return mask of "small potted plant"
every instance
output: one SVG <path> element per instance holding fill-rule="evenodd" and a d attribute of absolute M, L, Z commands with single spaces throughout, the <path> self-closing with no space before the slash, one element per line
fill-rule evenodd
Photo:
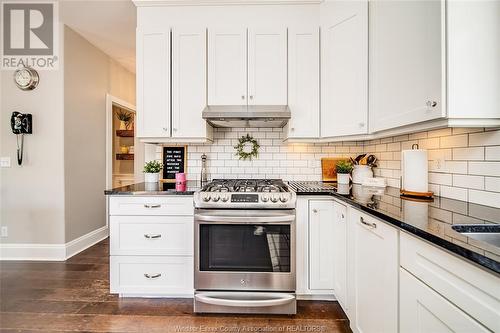
<path fill-rule="evenodd" d="M 145 182 L 150 183 L 157 183 L 159 180 L 159 174 L 163 167 L 163 164 L 157 161 L 153 160 L 146 163 L 144 167 L 145 181 Z"/>
<path fill-rule="evenodd" d="M 130 112 L 125 111 L 120 109 L 116 113 L 117 119 L 120 120 L 120 125 L 119 129 L 122 130 L 126 130 L 128 129 L 133 118 L 133 114 Z"/>
<path fill-rule="evenodd" d="M 339 161 L 336 166 L 337 176 L 337 183 L 340 184 L 349 184 L 350 182 L 350 174 L 353 169 L 353 166 L 351 162 L 347 161 Z"/>

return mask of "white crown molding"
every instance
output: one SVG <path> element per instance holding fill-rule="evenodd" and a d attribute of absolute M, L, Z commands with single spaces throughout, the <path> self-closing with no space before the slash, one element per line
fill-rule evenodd
<path fill-rule="evenodd" d="M 234 5 L 310 5 L 319 4 L 325 0 L 133 0 L 134 4 L 138 7 L 159 6 L 211 6 Z"/>
<path fill-rule="evenodd" d="M 68 259 L 78 253 L 108 237 L 108 227 L 105 226 L 88 233 L 76 239 L 64 244 L 21 244 L 17 243 L 11 244 L 0 244 L 0 260 L 40 261 L 63 261 Z"/>

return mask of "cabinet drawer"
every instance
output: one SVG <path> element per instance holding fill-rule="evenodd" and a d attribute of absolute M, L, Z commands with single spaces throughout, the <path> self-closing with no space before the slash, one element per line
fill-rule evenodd
<path fill-rule="evenodd" d="M 122 197 L 112 196 L 109 200 L 109 211 L 110 215 L 194 215 L 193 200 L 193 196 L 126 196 Z"/>
<path fill-rule="evenodd" d="M 193 279 L 193 257 L 171 257 L 125 256 L 110 256 L 110 288 L 112 293 L 131 294 L 146 296 L 188 296 L 192 297 L 194 288 Z"/>
<path fill-rule="evenodd" d="M 500 333 L 500 278 L 470 264 L 465 261 L 412 236 L 401 232 L 400 239 L 400 258 L 401 266 L 410 272 L 422 281 L 458 307 L 491 330 Z"/>
<path fill-rule="evenodd" d="M 110 255 L 187 255 L 189 256 L 193 254 L 193 216 L 110 216 Z"/>

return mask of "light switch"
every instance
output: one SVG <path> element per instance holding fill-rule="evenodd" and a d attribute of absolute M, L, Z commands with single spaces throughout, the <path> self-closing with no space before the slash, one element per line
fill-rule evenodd
<path fill-rule="evenodd" d="M 11 166 L 11 158 L 9 157 L 0 157 L 0 167 L 3 168 L 10 168 Z"/>

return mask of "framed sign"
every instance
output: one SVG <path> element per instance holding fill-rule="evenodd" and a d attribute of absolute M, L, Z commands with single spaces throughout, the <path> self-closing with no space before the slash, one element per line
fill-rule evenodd
<path fill-rule="evenodd" d="M 175 173 L 185 173 L 187 169 L 187 146 L 174 146 L 172 147 L 163 147 L 163 161 L 164 165 L 163 172 L 163 182 L 175 182 Z"/>

